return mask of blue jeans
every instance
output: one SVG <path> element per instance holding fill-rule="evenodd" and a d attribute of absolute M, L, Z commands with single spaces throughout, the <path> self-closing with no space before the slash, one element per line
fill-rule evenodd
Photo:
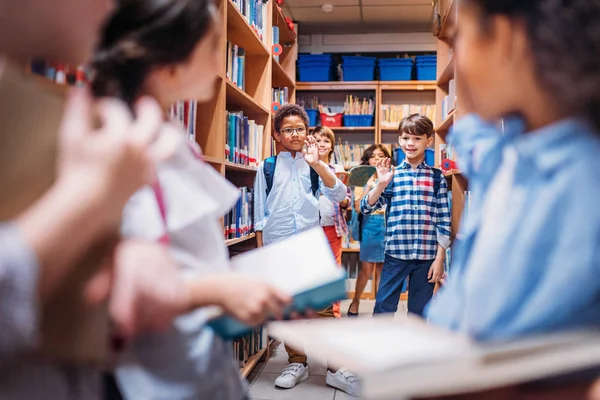
<path fill-rule="evenodd" d="M 424 308 L 432 297 L 435 284 L 429 283 L 427 277 L 431 266 L 434 260 L 403 260 L 392 257 L 386 254 L 376 298 L 376 302 L 374 310 L 374 314 L 393 313 L 397 311 L 401 292 L 405 279 L 409 276 L 408 289 L 408 312 L 423 316 Z"/>

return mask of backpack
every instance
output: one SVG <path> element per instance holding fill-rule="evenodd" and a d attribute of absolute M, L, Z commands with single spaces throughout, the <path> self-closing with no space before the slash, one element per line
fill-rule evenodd
<path fill-rule="evenodd" d="M 433 171 L 434 187 L 434 196 L 437 198 L 441 184 L 442 175 L 442 171 L 439 169 L 431 167 Z M 393 195 L 391 186 L 393 182 L 393 180 L 385 190 L 383 194 L 387 204 L 391 204 L 392 196 Z M 358 224 L 359 242 L 362 237 L 362 224 L 364 219 L 364 215 L 360 212 L 358 215 Z M 385 212 L 385 217 L 386 227 L 389 213 Z"/>
<path fill-rule="evenodd" d="M 273 184 L 275 169 L 277 160 L 277 156 L 273 156 L 268 158 L 264 160 L 263 170 L 266 181 L 266 196 L 268 197 L 272 188 Z M 310 172 L 312 194 L 316 197 L 319 189 L 319 176 L 317 172 L 311 167 Z"/>

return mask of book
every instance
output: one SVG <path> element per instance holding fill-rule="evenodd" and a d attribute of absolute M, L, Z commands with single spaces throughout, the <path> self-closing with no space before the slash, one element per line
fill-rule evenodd
<path fill-rule="evenodd" d="M 36 201 L 49 189 L 56 179 L 59 125 L 61 121 L 66 91 L 64 86 L 59 86 L 36 75 L 26 76 L 19 67 L 9 64 L 0 58 L 0 96 L 2 103 L 0 110 L 0 214 L 0 221 L 11 220 Z M 39 356 L 51 357 L 71 363 L 83 363 L 102 365 L 110 361 L 112 354 L 110 348 L 110 322 L 105 302 L 95 306 L 88 305 L 81 296 L 85 284 L 111 254 L 119 237 L 119 220 L 114 230 L 91 246 L 89 251 L 73 266 L 73 272 L 57 289 L 55 295 L 40 306 L 41 319 Z"/>
<path fill-rule="evenodd" d="M 364 165 L 353 166 L 349 171 L 349 178 L 346 186 L 353 187 L 364 187 L 372 176 L 377 172 L 376 168 L 372 166 Z"/>
<path fill-rule="evenodd" d="M 428 324 L 423 320 L 409 315 L 403 318 L 384 316 L 337 320 L 283 321 L 272 322 L 267 325 L 269 335 L 295 348 L 303 348 L 315 358 L 333 367 L 345 367 L 359 375 L 362 396 L 371 399 L 389 399 L 446 396 L 498 388 L 578 371 L 600 365 L 600 333 L 596 330 L 567 332 L 535 336 L 503 342 L 477 343 L 464 336 L 443 330 Z"/>
<path fill-rule="evenodd" d="M 172 120 L 178 122 L 185 131 L 190 141 L 195 142 L 196 140 L 196 124 L 197 102 L 192 100 L 181 100 L 183 101 L 178 101 L 171 106 L 170 111 L 170 116 Z"/>
<path fill-rule="evenodd" d="M 242 165 L 256 167 L 262 159 L 262 145 L 264 137 L 264 126 L 257 124 L 255 120 L 250 119 L 241 111 L 226 111 L 226 130 L 225 159 L 231 162 Z"/>
<path fill-rule="evenodd" d="M 319 310 L 323 309 L 332 303 L 346 297 L 345 282 L 345 273 L 337 264 L 323 230 L 319 227 L 299 234 L 277 243 L 246 252 L 231 259 L 232 269 L 242 274 L 268 283 L 293 297 L 293 303 L 286 311 L 287 316 L 294 310 L 301 311 L 308 309 Z M 223 314 L 221 310 L 213 309 L 213 317 L 209 324 L 217 334 L 226 339 L 233 339 L 251 331 L 252 327 L 247 326 L 233 318 Z"/>

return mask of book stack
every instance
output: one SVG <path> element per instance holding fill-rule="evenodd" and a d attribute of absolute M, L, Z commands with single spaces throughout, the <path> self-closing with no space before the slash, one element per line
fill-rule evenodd
<path fill-rule="evenodd" d="M 266 44 L 266 34 L 265 30 L 267 23 L 267 4 L 261 0 L 233 0 L 233 3 L 243 16 L 251 27 L 262 41 Z"/>
<path fill-rule="evenodd" d="M 342 145 L 341 140 L 334 148 L 334 163 L 343 165 L 346 169 L 356 166 L 360 164 L 362 156 L 366 149 L 372 145 L 370 144 L 350 144 L 347 142 Z M 388 144 L 382 145 L 385 146 L 391 154 L 392 150 L 392 146 Z"/>
<path fill-rule="evenodd" d="M 436 106 L 434 105 L 398 104 L 386 104 L 381 106 L 381 126 L 385 129 L 397 129 L 401 120 L 404 118 L 416 113 L 423 114 L 433 121 L 435 120 Z"/>
<path fill-rule="evenodd" d="M 240 368 L 243 368 L 252 356 L 256 355 L 260 350 L 267 347 L 268 343 L 268 336 L 264 333 L 262 328 L 258 328 L 240 338 L 233 341 L 234 360 L 238 363 Z"/>
<path fill-rule="evenodd" d="M 254 120 L 250 120 L 242 111 L 232 112 L 226 111 L 226 136 L 225 159 L 238 164 L 256 167 L 263 158 L 263 151 L 262 147 L 264 135 L 264 126 L 257 124 Z"/>
<path fill-rule="evenodd" d="M 253 211 L 253 205 L 254 189 L 249 189 L 246 187 L 239 187 L 240 197 L 236 205 L 224 218 L 224 223 L 225 239 L 232 239 L 241 238 L 249 235 L 254 232 Z"/>
<path fill-rule="evenodd" d="M 288 87 L 285 87 L 281 88 L 273 88 L 272 91 L 272 102 L 277 103 L 281 105 L 286 105 L 289 101 L 289 89 Z"/>
<path fill-rule="evenodd" d="M 226 77 L 235 85 L 245 91 L 245 53 L 244 49 L 228 41 L 226 51 Z"/>
<path fill-rule="evenodd" d="M 170 116 L 172 120 L 178 122 L 183 128 L 187 134 L 189 141 L 196 142 L 196 124 L 197 106 L 197 102 L 190 100 L 179 101 L 172 105 L 170 111 Z"/>

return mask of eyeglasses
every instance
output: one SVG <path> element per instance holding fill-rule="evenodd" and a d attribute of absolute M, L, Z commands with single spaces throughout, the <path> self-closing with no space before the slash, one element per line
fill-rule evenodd
<path fill-rule="evenodd" d="M 306 133 L 306 128 L 304 127 L 300 127 L 296 128 L 285 128 L 281 130 L 281 134 L 282 133 L 287 136 L 291 136 L 293 133 L 297 133 L 298 135 L 302 135 Z"/>

